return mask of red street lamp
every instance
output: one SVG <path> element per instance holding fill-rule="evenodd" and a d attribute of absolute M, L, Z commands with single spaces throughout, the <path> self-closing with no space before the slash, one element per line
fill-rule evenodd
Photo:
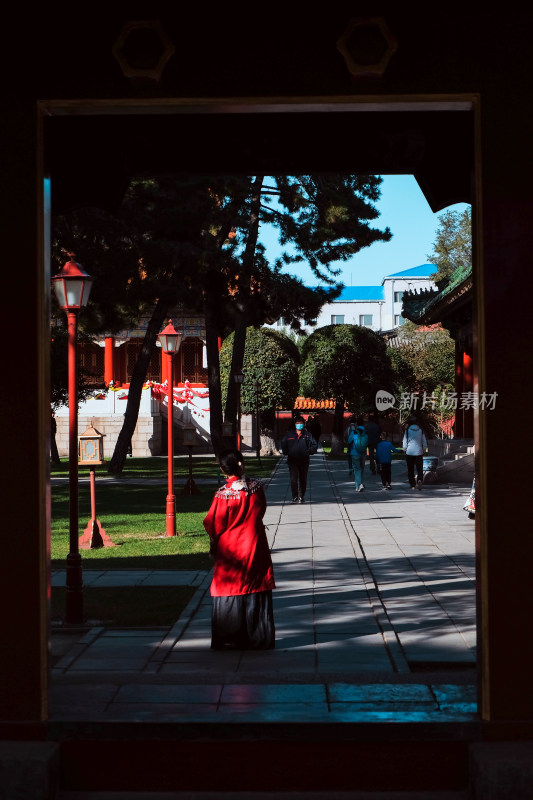
<path fill-rule="evenodd" d="M 67 623 L 79 624 L 83 622 L 83 591 L 82 566 L 78 543 L 78 437 L 77 422 L 78 400 L 77 328 L 77 314 L 88 302 L 93 280 L 74 259 L 74 253 L 69 253 L 70 260 L 64 265 L 59 273 L 51 279 L 59 306 L 67 313 L 68 335 L 68 392 L 69 414 L 69 551 L 66 561 L 66 586 L 65 619 Z"/>
<path fill-rule="evenodd" d="M 168 491 L 166 501 L 166 536 L 176 536 L 176 520 L 175 497 L 173 487 L 173 457 L 174 453 L 173 432 L 173 357 L 179 350 L 183 337 L 183 333 L 174 329 L 171 319 L 168 324 L 158 335 L 162 349 L 167 358 L 168 417 Z"/>

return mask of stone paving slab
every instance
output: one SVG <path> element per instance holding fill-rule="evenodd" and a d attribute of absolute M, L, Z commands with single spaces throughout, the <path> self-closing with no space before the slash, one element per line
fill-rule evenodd
<path fill-rule="evenodd" d="M 83 582 L 85 587 L 100 588 L 118 586 L 200 586 L 208 571 L 194 570 L 121 570 L 93 570 L 83 568 Z M 62 569 L 52 570 L 51 583 L 53 587 L 64 587 L 66 583 L 66 571 Z"/>
<path fill-rule="evenodd" d="M 470 794 L 466 791 L 429 791 L 401 792 L 331 791 L 278 791 L 274 792 L 262 791 L 228 792 L 197 791 L 192 792 L 186 791 L 151 793 L 153 792 L 112 792 L 59 791 L 58 800 L 471 800 Z"/>

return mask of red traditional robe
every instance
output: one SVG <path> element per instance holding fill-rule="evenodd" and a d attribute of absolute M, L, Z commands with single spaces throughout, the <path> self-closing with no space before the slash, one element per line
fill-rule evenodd
<path fill-rule="evenodd" d="M 228 479 L 225 486 L 216 492 L 208 513 L 203 522 L 205 528 L 216 549 L 214 572 L 210 590 L 212 596 L 242 595 L 269 590 L 275 588 L 272 562 L 264 525 L 263 518 L 266 508 L 266 498 L 262 484 L 259 480 L 243 478 Z"/>

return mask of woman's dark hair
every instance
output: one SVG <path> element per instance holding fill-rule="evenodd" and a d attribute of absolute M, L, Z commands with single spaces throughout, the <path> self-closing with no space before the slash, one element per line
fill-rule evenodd
<path fill-rule="evenodd" d="M 243 455 L 239 450 L 233 449 L 229 449 L 222 452 L 219 457 L 219 463 L 221 468 L 226 475 L 235 475 L 239 478 L 243 473 Z"/>

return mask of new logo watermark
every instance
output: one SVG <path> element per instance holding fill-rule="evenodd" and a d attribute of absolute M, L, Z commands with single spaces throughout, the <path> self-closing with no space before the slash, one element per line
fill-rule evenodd
<path fill-rule="evenodd" d="M 394 407 L 395 403 L 395 397 L 391 394 L 384 390 L 378 390 L 377 394 L 376 392 L 375 403 L 376 407 L 380 410 L 386 410 L 389 408 Z"/>
<path fill-rule="evenodd" d="M 461 410 L 468 409 L 491 410 L 495 408 L 497 393 L 475 392 L 465 392 L 461 393 L 453 392 L 432 393 L 422 392 L 401 393 L 399 402 L 397 406 L 395 396 L 384 390 L 378 390 L 375 397 L 375 405 L 378 410 L 386 410 L 395 406 L 401 410 L 415 410 L 427 408 L 434 410 Z"/>

